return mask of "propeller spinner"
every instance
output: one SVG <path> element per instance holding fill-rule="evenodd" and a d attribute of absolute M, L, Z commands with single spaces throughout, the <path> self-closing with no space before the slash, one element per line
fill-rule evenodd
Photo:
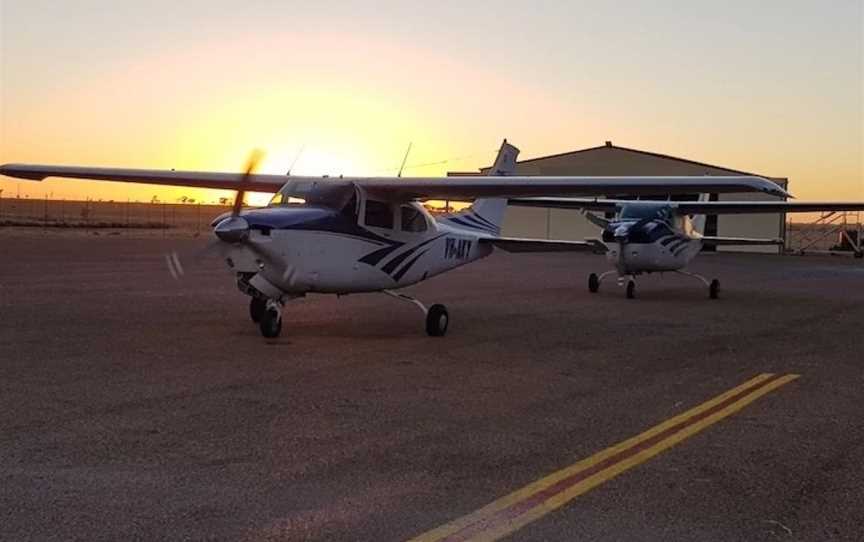
<path fill-rule="evenodd" d="M 246 241 L 249 235 L 249 224 L 245 219 L 239 216 L 241 211 L 246 190 L 245 186 L 247 185 L 251 176 L 257 168 L 263 156 L 263 152 L 256 148 L 251 154 L 247 161 L 241 181 L 232 208 L 231 215 L 217 224 L 214 229 L 214 234 L 222 241 L 229 243 L 240 243 Z"/>

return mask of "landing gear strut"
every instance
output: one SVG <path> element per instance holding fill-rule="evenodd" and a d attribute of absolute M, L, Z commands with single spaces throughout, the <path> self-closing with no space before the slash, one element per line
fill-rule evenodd
<path fill-rule="evenodd" d="M 709 282 L 707 278 L 699 274 L 681 270 L 675 271 L 675 272 L 681 275 L 690 277 L 698 280 L 708 287 L 710 299 L 718 299 L 720 290 L 720 280 L 714 279 Z"/>
<path fill-rule="evenodd" d="M 435 304 L 428 308 L 420 301 L 408 295 L 388 290 L 383 290 L 383 293 L 400 300 L 414 304 L 422 310 L 426 318 L 426 331 L 429 336 L 436 337 L 445 336 L 449 322 L 449 314 L 445 306 L 441 304 Z"/>

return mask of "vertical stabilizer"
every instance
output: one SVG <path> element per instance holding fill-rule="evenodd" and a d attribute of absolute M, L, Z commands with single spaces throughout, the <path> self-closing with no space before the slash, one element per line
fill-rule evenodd
<path fill-rule="evenodd" d="M 700 234 L 704 234 L 705 227 L 707 216 L 703 214 L 701 215 L 694 215 L 692 219 L 692 225 L 694 230 Z M 706 193 L 699 195 L 698 201 L 702 202 L 706 202 L 710 201 L 710 194 Z"/>
<path fill-rule="evenodd" d="M 481 198 L 474 201 L 470 210 L 482 220 L 489 223 L 494 226 L 499 234 L 507 204 L 506 198 Z M 519 149 L 508 143 L 505 138 L 502 143 L 495 161 L 488 174 L 491 176 L 502 176 L 511 175 L 515 172 L 517 158 L 519 153 Z"/>

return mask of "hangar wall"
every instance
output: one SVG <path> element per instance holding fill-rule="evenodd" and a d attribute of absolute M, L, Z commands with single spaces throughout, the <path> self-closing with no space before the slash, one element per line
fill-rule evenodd
<path fill-rule="evenodd" d="M 754 175 L 755 174 L 661 154 L 615 146 L 609 141 L 603 146 L 521 161 L 517 163 L 516 173 L 522 175 L 567 175 L 608 176 L 629 175 L 704 176 Z M 508 207 L 505 217 L 502 235 L 518 237 L 535 237 L 553 239 L 578 240 L 599 236 L 599 228 L 587 221 L 579 211 L 567 210 Z M 785 213 L 760 215 L 727 215 L 718 217 L 716 236 L 765 238 L 783 238 L 785 233 Z M 762 194 L 745 193 L 741 194 L 720 194 L 718 200 L 772 200 L 776 199 Z M 726 251 L 746 251 L 778 253 L 783 247 L 762 246 L 758 247 L 720 247 Z M 772 178 L 784 187 L 788 181 L 783 178 Z"/>

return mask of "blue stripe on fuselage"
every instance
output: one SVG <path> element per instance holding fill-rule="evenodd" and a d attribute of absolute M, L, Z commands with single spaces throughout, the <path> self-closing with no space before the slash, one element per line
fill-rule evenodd
<path fill-rule="evenodd" d="M 317 231 L 345 235 L 384 245 L 391 245 L 401 246 L 401 243 L 376 234 L 358 225 L 355 217 L 326 207 L 316 206 L 286 206 L 249 210 L 245 211 L 240 215 L 250 224 L 250 229 L 273 230 Z"/>

